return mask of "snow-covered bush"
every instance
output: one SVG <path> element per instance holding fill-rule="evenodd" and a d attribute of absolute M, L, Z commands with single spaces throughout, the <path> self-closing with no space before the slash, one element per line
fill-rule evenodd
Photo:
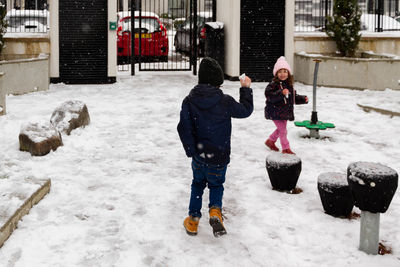
<path fill-rule="evenodd" d="M 358 5 L 358 0 L 335 0 L 333 7 L 333 16 L 328 16 L 327 20 L 326 31 L 327 35 L 333 39 L 336 43 L 338 49 L 342 56 L 353 57 L 357 49 L 360 39 L 361 35 L 359 33 L 361 26 L 360 18 L 361 16 L 361 12 Z"/>
<path fill-rule="evenodd" d="M 1 54 L 4 45 L 4 41 L 3 37 L 6 31 L 7 27 L 7 21 L 5 20 L 6 12 L 6 6 L 5 8 L 4 4 L 0 3 L 0 52 Z"/>

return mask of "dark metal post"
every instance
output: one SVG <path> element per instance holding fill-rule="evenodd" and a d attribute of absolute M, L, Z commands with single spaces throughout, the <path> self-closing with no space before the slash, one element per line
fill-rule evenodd
<path fill-rule="evenodd" d="M 132 0 L 131 3 L 131 75 L 134 76 L 135 74 L 135 65 L 136 61 L 134 56 L 135 46 L 135 40 L 134 42 L 135 37 L 134 32 L 135 32 L 134 21 L 134 14 L 136 10 L 135 1 Z M 141 3 L 138 4 L 141 5 Z"/>
<path fill-rule="evenodd" d="M 311 120 L 311 124 L 317 124 L 318 120 L 316 106 L 316 95 L 317 77 L 318 75 L 319 63 L 322 61 L 318 59 L 315 59 L 315 66 L 313 84 L 313 108 Z"/>
<path fill-rule="evenodd" d="M 193 74 L 193 75 L 197 75 L 197 40 L 198 36 L 197 17 L 197 0 L 192 0 L 193 4 L 193 33 L 192 42 L 193 47 L 192 56 Z"/>
<path fill-rule="evenodd" d="M 382 32 L 383 30 L 382 19 L 383 21 L 383 0 L 378 0 L 378 10 L 377 14 L 378 12 L 377 21 L 377 32 Z"/>
<path fill-rule="evenodd" d="M 215 23 L 216 19 L 216 15 L 217 9 L 216 5 L 218 4 L 216 4 L 217 0 L 213 0 L 212 4 L 212 8 L 213 20 Z"/>
<path fill-rule="evenodd" d="M 329 0 L 325 0 L 325 22 L 324 29 L 326 29 L 327 24 L 328 10 L 329 10 L 328 8 L 328 4 Z"/>

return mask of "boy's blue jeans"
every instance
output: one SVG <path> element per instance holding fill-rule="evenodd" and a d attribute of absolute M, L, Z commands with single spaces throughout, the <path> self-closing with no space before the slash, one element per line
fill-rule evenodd
<path fill-rule="evenodd" d="M 224 189 L 223 184 L 225 182 L 225 178 L 227 166 L 218 166 L 210 165 L 206 164 L 197 158 L 193 157 L 192 161 L 192 165 L 193 177 L 191 188 L 191 194 L 189 208 L 189 215 L 196 217 L 201 217 L 202 198 L 205 187 L 208 186 L 209 190 L 209 207 L 217 207 L 222 208 L 222 201 L 223 193 Z"/>

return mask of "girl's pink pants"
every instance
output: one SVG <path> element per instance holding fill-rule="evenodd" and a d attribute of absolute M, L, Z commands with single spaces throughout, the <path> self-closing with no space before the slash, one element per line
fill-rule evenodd
<path fill-rule="evenodd" d="M 270 136 L 269 139 L 273 141 L 274 142 L 276 142 L 279 137 L 281 145 L 282 146 L 282 150 L 291 148 L 290 147 L 289 142 L 287 138 L 287 120 L 273 120 L 277 128 Z"/>

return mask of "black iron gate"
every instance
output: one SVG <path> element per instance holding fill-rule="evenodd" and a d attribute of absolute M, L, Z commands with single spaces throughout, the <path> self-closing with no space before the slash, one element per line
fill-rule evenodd
<path fill-rule="evenodd" d="M 92 1 L 88 0 L 82 1 L 75 1 L 63 0 L 59 2 L 59 77 L 53 80 L 57 82 L 74 83 L 103 83 L 114 82 L 113 78 L 108 77 L 108 63 L 107 59 L 108 55 L 107 30 L 107 0 Z"/>
<path fill-rule="evenodd" d="M 119 70 L 130 70 L 133 76 L 135 72 L 135 65 L 138 65 L 140 71 L 188 71 L 192 70 L 196 75 L 198 58 L 204 56 L 205 34 L 205 23 L 211 21 L 215 21 L 215 13 L 216 0 L 132 0 L 128 8 L 121 5 L 121 1 L 119 1 L 118 14 L 118 58 Z"/>
<path fill-rule="evenodd" d="M 273 76 L 272 72 L 275 61 L 280 56 L 285 54 L 284 48 L 285 44 L 285 1 L 281 0 L 241 0 L 241 25 L 240 34 L 241 38 L 240 43 L 240 73 L 246 72 L 251 75 L 253 81 L 269 81 Z"/>

